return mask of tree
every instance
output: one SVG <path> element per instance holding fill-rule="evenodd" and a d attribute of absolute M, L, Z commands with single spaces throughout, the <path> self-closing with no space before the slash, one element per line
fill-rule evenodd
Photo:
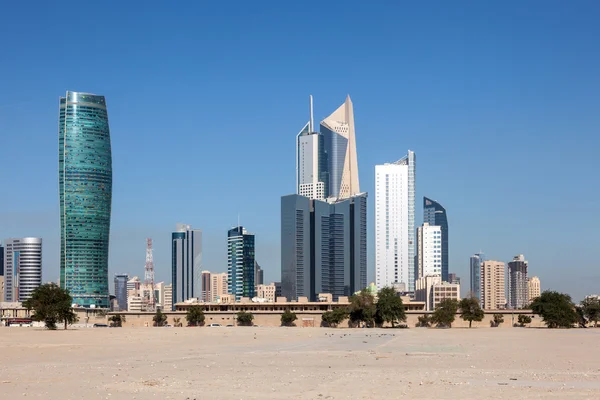
<path fill-rule="evenodd" d="M 193 305 L 188 308 L 186 315 L 186 318 L 188 326 L 203 326 L 205 322 L 205 318 L 204 311 L 203 307 L 199 305 Z"/>
<path fill-rule="evenodd" d="M 583 328 L 587 328 L 587 324 L 588 322 L 585 315 L 583 308 L 580 306 L 575 306 L 575 310 L 577 317 L 577 319 L 578 327 Z"/>
<path fill-rule="evenodd" d="M 157 309 L 155 314 L 153 318 L 154 326 L 157 327 L 161 327 L 165 325 L 167 320 L 167 316 L 165 314 L 164 315 L 160 309 Z"/>
<path fill-rule="evenodd" d="M 484 317 L 484 313 L 480 306 L 478 298 L 473 297 L 463 298 L 459 303 L 459 306 L 462 320 L 469 321 L 469 328 L 471 328 L 473 320 L 478 322 L 482 321 Z"/>
<path fill-rule="evenodd" d="M 504 315 L 502 314 L 494 314 L 493 321 L 490 321 L 491 328 L 492 327 L 497 327 L 501 324 L 504 323 Z"/>
<path fill-rule="evenodd" d="M 176 327 L 182 327 L 183 325 L 181 321 L 181 318 L 178 317 L 173 319 L 174 325 Z"/>
<path fill-rule="evenodd" d="M 237 313 L 237 322 L 239 326 L 252 326 L 254 317 L 252 313 L 250 313 L 243 311 L 241 311 Z"/>
<path fill-rule="evenodd" d="M 456 314 L 458 309 L 458 301 L 454 299 L 447 298 L 442 300 L 438 305 L 435 310 L 432 316 L 432 322 L 436 324 L 439 327 L 446 327 L 450 328 L 455 319 Z"/>
<path fill-rule="evenodd" d="M 53 282 L 48 284 L 44 284 L 37 288 L 33 291 L 30 298 L 23 303 L 24 307 L 35 312 L 31 318 L 36 321 L 43 321 L 47 329 L 55 330 L 57 322 L 64 322 L 64 329 L 67 329 L 67 324 L 72 324 L 78 321 L 78 317 L 72 309 L 72 298 L 67 290 L 61 288 Z"/>
<path fill-rule="evenodd" d="M 334 328 L 338 326 L 342 322 L 349 317 L 349 310 L 345 307 L 339 307 L 335 308 L 331 311 L 324 312 L 322 315 L 322 324 L 326 326 Z"/>
<path fill-rule="evenodd" d="M 597 327 L 598 322 L 600 319 L 600 297 L 587 297 L 580 304 L 583 312 L 587 320 L 594 323 L 594 327 Z"/>
<path fill-rule="evenodd" d="M 431 316 L 426 314 L 418 317 L 418 321 L 416 325 L 416 327 L 430 327 L 432 322 L 432 318 Z"/>
<path fill-rule="evenodd" d="M 520 327 L 524 327 L 525 325 L 530 323 L 532 322 L 532 318 L 531 317 L 527 315 L 519 314 L 517 320 Z"/>
<path fill-rule="evenodd" d="M 121 314 L 116 314 L 109 317 L 109 320 L 111 327 L 122 327 L 122 324 L 127 321 L 125 315 Z"/>
<path fill-rule="evenodd" d="M 373 295 L 368 290 L 364 289 L 360 292 L 352 296 L 349 311 L 350 324 L 353 326 L 358 326 L 362 321 L 368 327 L 373 327 L 375 321 L 376 307 Z"/>
<path fill-rule="evenodd" d="M 294 321 L 298 320 L 296 314 L 292 312 L 288 309 L 287 308 L 281 316 L 281 326 L 285 326 L 289 327 L 291 326 L 295 326 Z"/>
<path fill-rule="evenodd" d="M 387 322 L 391 323 L 392 327 L 393 328 L 396 321 L 402 322 L 406 321 L 406 316 L 402 299 L 397 294 L 395 290 L 391 287 L 384 287 L 379 291 L 376 306 L 376 319 L 382 323 Z"/>
<path fill-rule="evenodd" d="M 567 294 L 561 293 L 554 291 L 544 291 L 541 296 L 533 300 L 531 307 L 533 313 L 541 316 L 548 328 L 571 328 L 574 324 L 578 322 L 578 317 L 573 303 L 571 297 Z"/>

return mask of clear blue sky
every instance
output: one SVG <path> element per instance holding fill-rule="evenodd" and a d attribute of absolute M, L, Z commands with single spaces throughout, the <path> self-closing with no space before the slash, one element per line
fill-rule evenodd
<path fill-rule="evenodd" d="M 109 275 L 119 271 L 143 276 L 146 237 L 154 238 L 157 279 L 170 281 L 170 233 L 180 221 L 204 230 L 204 265 L 211 271 L 226 271 L 226 231 L 238 221 L 256 234 L 258 261 L 265 267 L 265 280 L 279 280 L 280 196 L 294 192 L 294 137 L 307 120 L 307 95 L 315 95 L 315 119 L 326 117 L 350 94 L 354 102 L 361 189 L 373 193 L 374 164 L 397 160 L 409 149 L 417 153 L 418 224 L 422 221 L 422 195 L 439 200 L 448 210 L 450 229 L 450 270 L 459 274 L 467 287 L 469 255 L 482 249 L 490 258 L 506 261 L 523 252 L 530 263 L 529 274 L 541 276 L 542 286 L 571 293 L 576 298 L 599 290 L 600 265 L 594 255 L 599 243 L 600 180 L 597 159 L 600 148 L 600 3 L 593 1 L 433 1 L 428 4 L 360 1 L 120 2 L 39 3 L 6 2 L 0 14 L 0 169 L 2 176 L 0 203 L 0 237 L 41 236 L 44 240 L 44 280 L 57 280 L 59 265 L 59 234 L 57 156 L 58 98 L 68 90 L 93 92 L 107 97 L 113 152 L 113 205 Z M 374 279 L 373 200 L 370 196 L 369 278 Z"/>

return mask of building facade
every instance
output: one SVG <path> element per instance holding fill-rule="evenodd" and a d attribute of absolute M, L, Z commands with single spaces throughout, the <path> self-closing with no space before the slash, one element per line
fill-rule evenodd
<path fill-rule="evenodd" d="M 264 272 L 263 270 L 257 262 L 255 260 L 255 286 L 262 284 L 264 284 Z"/>
<path fill-rule="evenodd" d="M 127 295 L 129 276 L 128 274 L 115 274 L 114 279 L 114 283 L 115 295 L 119 311 L 127 311 Z"/>
<path fill-rule="evenodd" d="M 32 292 L 42 284 L 42 238 L 11 238 L 4 241 L 4 302 L 22 302 L 30 298 Z"/>
<path fill-rule="evenodd" d="M 247 297 L 251 298 L 255 296 L 255 235 L 248 233 L 241 225 L 228 230 L 228 290 L 229 294 L 234 295 L 237 301 L 242 297 Z"/>
<path fill-rule="evenodd" d="M 276 292 L 276 288 L 274 283 L 272 283 L 268 285 L 262 284 L 258 285 L 256 291 L 256 296 L 257 298 L 266 300 L 268 302 L 275 302 L 276 298 L 275 296 Z"/>
<path fill-rule="evenodd" d="M 296 178 L 297 194 L 313 199 L 323 200 L 328 197 L 329 182 L 328 179 L 328 167 L 325 149 L 324 137 L 320 132 L 315 132 L 314 127 L 312 95 L 310 98 L 310 117 L 309 121 L 299 133 L 296 138 Z"/>
<path fill-rule="evenodd" d="M 191 225 L 181 224 L 177 224 L 176 231 L 172 233 L 172 274 L 173 298 L 175 302 L 182 302 L 191 298 L 201 298 L 201 293 L 202 248 L 202 231 L 192 229 Z"/>
<path fill-rule="evenodd" d="M 530 304 L 535 298 L 540 297 L 541 293 L 541 284 L 540 280 L 537 276 L 533 276 L 535 277 L 528 278 L 528 304 Z"/>
<path fill-rule="evenodd" d="M 528 293 L 528 284 L 527 273 L 528 263 L 525 259 L 523 254 L 514 257 L 512 261 L 508 263 L 508 307 L 512 309 L 522 309 L 528 305 L 529 296 Z"/>
<path fill-rule="evenodd" d="M 366 222 L 367 194 L 363 193 L 343 200 L 330 199 L 326 202 L 311 199 L 297 195 L 283 196 L 281 202 L 281 265 L 282 271 L 281 294 L 291 300 L 296 300 L 301 297 L 306 297 L 314 301 L 319 293 L 331 293 L 335 300 L 341 296 L 349 296 L 365 287 L 367 283 Z"/>
<path fill-rule="evenodd" d="M 424 276 L 431 275 L 437 275 L 441 276 L 442 268 L 442 256 L 443 246 L 441 237 L 442 237 L 441 226 L 431 226 L 427 223 L 424 223 L 423 226 L 417 228 L 417 267 L 415 275 L 417 279 Z"/>
<path fill-rule="evenodd" d="M 222 296 L 228 295 L 228 273 L 212 273 L 211 276 L 211 302 L 219 302 Z"/>
<path fill-rule="evenodd" d="M 481 292 L 481 275 L 482 265 L 485 260 L 485 257 L 483 253 L 477 253 L 470 257 L 470 295 L 482 301 Z"/>
<path fill-rule="evenodd" d="M 449 273 L 448 276 L 448 282 L 451 283 L 460 284 L 460 277 L 458 277 L 456 273 Z"/>
<path fill-rule="evenodd" d="M 449 299 L 460 300 L 460 285 L 458 284 L 445 282 L 442 280 L 440 275 L 426 275 L 416 280 L 415 287 L 415 298 L 417 302 L 425 302 L 425 311 L 434 311 L 440 302 L 445 299 Z"/>
<path fill-rule="evenodd" d="M 480 275 L 481 305 L 484 310 L 497 310 L 506 308 L 505 283 L 505 263 L 491 260 L 482 262 Z"/>
<path fill-rule="evenodd" d="M 61 238 L 60 263 L 60 286 L 69 290 L 75 304 L 85 307 L 94 306 L 104 308 L 109 308 L 108 260 L 112 195 L 112 161 L 109 125 L 105 97 L 96 95 L 69 91 L 59 100 L 59 190 Z"/>
<path fill-rule="evenodd" d="M 449 281 L 448 273 L 449 275 L 449 233 L 446 209 L 438 202 L 425 197 L 423 198 L 423 207 L 424 213 L 423 222 L 427 223 L 431 226 L 439 226 L 441 229 L 441 257 L 442 264 L 441 273 L 442 281 Z"/>
<path fill-rule="evenodd" d="M 161 301 L 164 310 L 174 310 L 173 295 L 173 286 L 174 285 L 170 284 L 169 285 L 165 285 L 163 292 L 163 297 Z"/>
<path fill-rule="evenodd" d="M 200 300 L 206 302 L 210 302 L 212 297 L 211 292 L 211 272 L 209 271 L 202 271 L 201 274 L 201 295 Z"/>
<path fill-rule="evenodd" d="M 379 290 L 386 286 L 393 286 L 397 284 L 403 284 L 410 291 L 414 291 L 414 284 L 416 264 L 415 255 L 415 184 L 416 158 L 414 152 L 409 150 L 407 155 L 395 163 L 388 163 L 375 166 L 375 253 L 376 284 Z"/>

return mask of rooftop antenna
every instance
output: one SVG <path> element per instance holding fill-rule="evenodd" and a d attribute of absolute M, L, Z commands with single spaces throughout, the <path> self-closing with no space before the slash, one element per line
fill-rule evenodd
<path fill-rule="evenodd" d="M 309 133 L 313 133 L 314 131 L 314 127 L 313 108 L 313 96 L 309 94 L 310 115 L 309 126 Z"/>

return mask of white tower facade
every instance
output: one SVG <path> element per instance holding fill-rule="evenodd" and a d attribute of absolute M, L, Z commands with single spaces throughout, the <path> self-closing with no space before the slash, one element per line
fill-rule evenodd
<path fill-rule="evenodd" d="M 432 275 L 441 275 L 442 271 L 442 237 L 441 226 L 432 226 L 425 222 L 422 226 L 417 228 L 417 274 L 416 279 Z"/>

